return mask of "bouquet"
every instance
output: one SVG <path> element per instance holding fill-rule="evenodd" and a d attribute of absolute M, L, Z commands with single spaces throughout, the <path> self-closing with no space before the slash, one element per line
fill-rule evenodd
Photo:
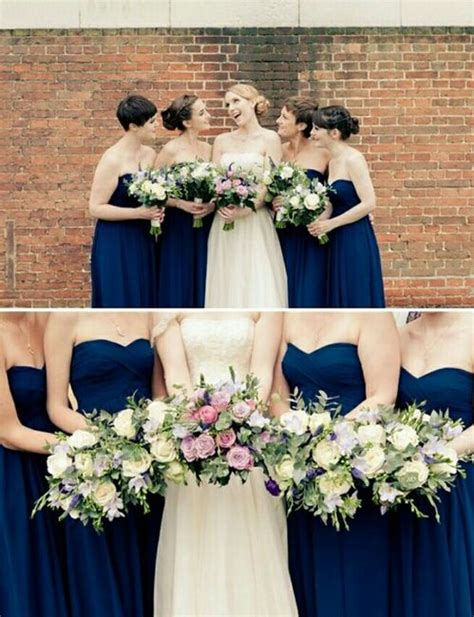
<path fill-rule="evenodd" d="M 276 196 L 283 194 L 299 185 L 304 186 L 309 184 L 309 180 L 304 170 L 300 167 L 294 164 L 287 162 L 283 162 L 277 165 L 272 162 L 272 169 L 264 171 L 263 179 L 263 183 L 266 187 L 265 201 L 270 204 Z"/>
<path fill-rule="evenodd" d="M 276 219 L 275 226 L 278 228 L 284 228 L 289 224 L 296 226 L 305 226 L 311 223 L 321 215 L 329 205 L 329 198 L 328 196 L 330 189 L 326 187 L 317 180 L 312 180 L 305 183 L 301 183 L 288 190 L 282 195 L 284 200 L 283 204 L 276 213 Z M 329 241 L 327 234 L 323 234 L 317 238 L 322 246 Z"/>
<path fill-rule="evenodd" d="M 207 203 L 214 199 L 216 194 L 215 180 L 218 174 L 217 168 L 212 163 L 201 161 L 179 163 L 171 166 L 169 172 L 173 178 L 176 188 L 177 197 L 189 201 L 193 201 L 196 203 Z M 193 228 L 202 228 L 203 225 L 202 218 L 194 218 L 193 224 Z"/>
<path fill-rule="evenodd" d="M 153 207 L 164 208 L 168 198 L 176 196 L 176 187 L 172 175 L 164 168 L 160 170 L 150 169 L 136 172 L 132 177 L 128 184 L 128 194 L 135 197 L 139 203 L 147 207 Z M 151 220 L 150 232 L 156 239 L 162 233 L 161 222 L 157 220 Z"/>
<path fill-rule="evenodd" d="M 351 438 L 351 423 L 338 416 L 339 410 L 321 390 L 315 402 L 307 404 L 300 398 L 293 398 L 294 408 L 272 421 L 273 437 L 265 446 L 262 453 L 264 467 L 267 475 L 266 488 L 273 496 L 284 495 L 290 512 L 293 508 L 302 508 L 320 517 L 326 525 L 329 520 L 336 529 L 340 529 L 341 523 L 348 529 L 347 519 L 353 518 L 361 503 L 357 495 L 356 482 L 351 472 L 350 457 L 355 442 Z"/>
<path fill-rule="evenodd" d="M 443 490 L 449 491 L 458 474 L 464 476 L 464 470 L 460 467 L 456 451 L 449 446 L 449 442 L 463 431 L 462 421 L 453 421 L 447 413 L 432 412 L 428 414 L 413 405 L 397 413 L 392 408 L 380 407 L 376 411 L 363 412 L 357 417 L 358 433 L 364 435 L 365 442 L 370 439 L 374 447 L 383 449 L 384 457 L 380 457 L 380 465 L 367 473 L 368 468 L 367 455 L 361 454 L 353 461 L 354 474 L 363 479 L 370 478 L 374 502 L 380 506 L 382 514 L 401 504 L 407 504 L 417 517 L 427 517 L 419 508 L 419 498 L 423 496 L 434 509 L 436 518 L 439 522 L 439 514 L 435 503 L 439 500 L 438 491 Z"/>
<path fill-rule="evenodd" d="M 215 180 L 216 204 L 216 210 L 226 207 L 233 206 L 240 208 L 249 208 L 255 212 L 256 210 L 254 201 L 257 195 L 257 185 L 255 176 L 241 171 L 235 171 L 232 164 L 219 174 Z M 224 223 L 224 231 L 234 230 L 234 221 Z"/>
<path fill-rule="evenodd" d="M 183 482 L 185 470 L 168 451 L 165 457 L 155 439 L 147 443 L 146 430 L 157 423 L 173 423 L 167 405 L 158 401 L 151 402 L 144 399 L 137 403 L 131 397 L 126 408 L 114 415 L 104 411 L 88 417 L 89 429 L 76 431 L 70 436 L 58 432 L 59 443 L 51 447 L 51 454 L 47 460 L 48 480 L 49 489 L 36 503 L 33 514 L 46 506 L 61 512 L 60 521 L 67 516 L 79 520 L 85 525 L 91 523 L 97 531 L 102 531 L 105 520 L 109 521 L 125 516 L 130 506 L 139 505 L 148 513 L 147 494 L 158 493 L 164 495 L 167 481 Z"/>
<path fill-rule="evenodd" d="M 183 397 L 178 405 L 173 433 L 180 460 L 194 475 L 198 484 L 202 481 L 221 486 L 228 484 L 232 476 L 238 476 L 242 482 L 246 481 L 251 470 L 256 466 L 262 446 L 271 437 L 267 429 L 271 421 L 263 416 L 263 405 L 258 396 L 258 379 L 248 374 L 243 382 L 236 381 L 234 371 L 230 367 L 231 379 L 214 385 L 205 382 L 204 376 L 190 397 Z"/>

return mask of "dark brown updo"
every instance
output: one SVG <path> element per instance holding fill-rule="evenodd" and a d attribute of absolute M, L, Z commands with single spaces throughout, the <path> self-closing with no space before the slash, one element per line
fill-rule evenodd
<path fill-rule="evenodd" d="M 169 130 L 176 130 L 185 131 L 184 121 L 190 120 L 192 116 L 192 107 L 199 98 L 195 95 L 191 95 L 185 94 L 173 100 L 172 102 L 165 110 L 161 111 L 163 126 Z"/>
<path fill-rule="evenodd" d="M 313 115 L 313 123 L 315 126 L 329 130 L 336 129 L 340 131 L 343 140 L 347 140 L 351 134 L 357 134 L 359 131 L 359 120 L 351 116 L 348 110 L 342 106 L 327 106 L 315 111 Z"/>
<path fill-rule="evenodd" d="M 310 137 L 313 124 L 313 116 L 318 108 L 318 104 L 306 97 L 294 96 L 287 99 L 283 104 L 286 109 L 294 115 L 296 123 L 302 123 L 306 124 L 306 128 L 303 131 L 303 135 L 306 139 Z"/>

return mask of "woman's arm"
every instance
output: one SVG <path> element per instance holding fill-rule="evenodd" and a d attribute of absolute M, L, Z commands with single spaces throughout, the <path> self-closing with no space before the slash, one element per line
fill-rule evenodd
<path fill-rule="evenodd" d="M 6 364 L 3 351 L 0 347 L 0 444 L 7 449 L 26 451 L 41 454 L 47 454 L 46 447 L 49 444 L 53 444 L 57 441 L 53 434 L 44 431 L 34 430 L 24 426 L 19 420 L 9 386 L 6 370 Z"/>
<path fill-rule="evenodd" d="M 47 371 L 47 382 L 48 386 L 47 403 L 48 412 L 52 422 L 66 432 L 72 433 L 76 430 L 87 428 L 87 423 L 83 415 L 69 407 L 68 392 L 70 377 L 70 368 L 73 348 L 75 341 L 75 327 L 79 316 L 75 313 L 55 313 L 50 316 L 45 335 L 45 351 Z"/>
<path fill-rule="evenodd" d="M 270 398 L 270 412 L 272 416 L 279 416 L 289 410 L 290 406 L 289 402 L 290 394 L 290 390 L 282 369 L 282 361 L 287 350 L 286 327 L 288 316 L 285 316 L 283 326 L 278 357 L 274 369 L 272 389 L 272 395 Z"/>
<path fill-rule="evenodd" d="M 385 313 L 364 313 L 361 317 L 361 328 L 358 343 L 358 354 L 362 367 L 366 388 L 366 398 L 345 417 L 354 417 L 360 410 L 370 408 L 379 404 L 394 404 L 397 394 L 400 366 L 400 345 L 395 323 L 392 315 Z"/>
<path fill-rule="evenodd" d="M 355 151 L 349 159 L 347 163 L 349 176 L 360 199 L 359 204 L 351 208 L 346 212 L 338 216 L 324 221 L 320 219 L 315 226 L 316 235 L 329 232 L 341 226 L 353 223 L 361 219 L 373 211 L 376 206 L 376 199 L 374 189 L 366 160 L 361 153 Z"/>
<path fill-rule="evenodd" d="M 173 395 L 182 391 L 175 386 L 183 385 L 189 395 L 193 389 L 192 385 L 179 323 L 175 317 L 168 324 L 165 330 L 157 335 L 154 340 L 155 346 L 163 368 L 166 388 L 169 395 Z"/>
<path fill-rule="evenodd" d="M 130 207 L 120 207 L 109 204 L 108 202 L 117 186 L 118 179 L 120 172 L 120 167 L 118 159 L 109 153 L 105 153 L 96 169 L 92 185 L 89 203 L 89 212 L 94 218 L 111 221 L 117 221 L 137 219 L 151 220 L 159 215 L 158 208 L 150 208 L 143 206 L 134 208 Z"/>
<path fill-rule="evenodd" d="M 274 367 L 278 352 L 281 337 L 282 323 L 283 318 L 281 313 L 261 313 L 255 325 L 253 349 L 250 366 L 250 372 L 258 378 L 260 383 L 259 391 L 263 401 L 267 401 L 270 396 L 273 378 Z"/>

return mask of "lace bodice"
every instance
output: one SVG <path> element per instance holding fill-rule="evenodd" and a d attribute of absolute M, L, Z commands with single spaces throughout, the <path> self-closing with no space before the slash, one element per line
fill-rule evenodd
<path fill-rule="evenodd" d="M 221 163 L 226 166 L 228 166 L 232 163 L 234 163 L 235 167 L 244 171 L 249 171 L 253 173 L 258 177 L 262 176 L 266 166 L 266 159 L 262 154 L 253 152 L 246 152 L 242 153 L 224 153 L 221 157 Z"/>
<path fill-rule="evenodd" d="M 247 317 L 221 320 L 184 317 L 181 323 L 181 331 L 192 381 L 194 385 L 198 381 L 202 373 L 207 381 L 213 382 L 229 378 L 229 366 L 233 367 L 238 378 L 243 378 L 249 371 L 253 346 L 254 330 L 254 322 Z"/>

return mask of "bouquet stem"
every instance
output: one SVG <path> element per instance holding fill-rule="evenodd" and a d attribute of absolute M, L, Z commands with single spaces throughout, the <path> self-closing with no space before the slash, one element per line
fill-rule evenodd
<path fill-rule="evenodd" d="M 194 216 L 193 223 L 193 228 L 195 229 L 199 229 L 203 227 L 203 222 L 202 218 L 195 218 Z M 194 198 L 194 203 L 198 204 L 202 204 L 203 200 L 200 198 Z"/>
<path fill-rule="evenodd" d="M 320 245 L 324 245 L 328 243 L 329 241 L 329 237 L 327 234 L 323 234 L 319 236 L 318 235 L 318 240 L 320 244 Z"/>
<path fill-rule="evenodd" d="M 231 222 L 226 222 L 224 225 L 223 230 L 225 231 L 229 231 L 234 229 L 234 223 L 233 221 Z"/>
<path fill-rule="evenodd" d="M 161 222 L 156 220 L 152 220 L 151 222 L 150 229 L 150 233 L 155 239 L 156 242 L 158 238 L 162 233 Z"/>

